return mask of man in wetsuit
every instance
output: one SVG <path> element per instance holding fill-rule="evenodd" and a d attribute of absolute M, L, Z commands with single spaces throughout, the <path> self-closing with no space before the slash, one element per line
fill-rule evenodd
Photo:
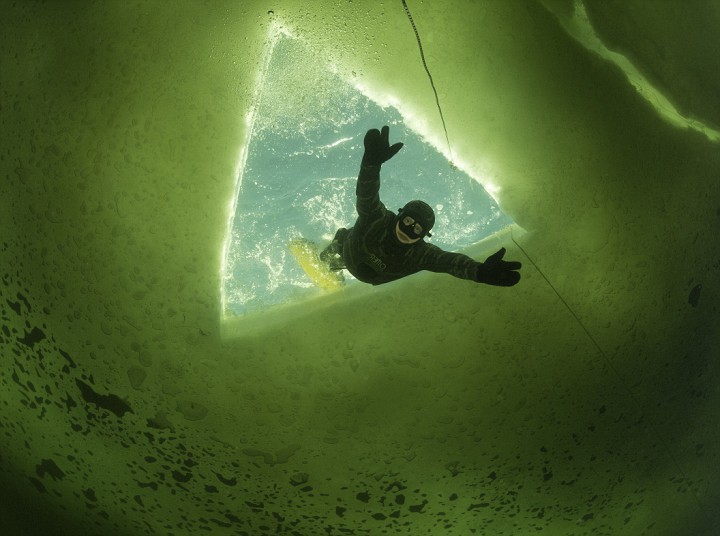
<path fill-rule="evenodd" d="M 356 187 L 358 219 L 352 228 L 338 230 L 331 244 L 319 256 L 333 270 L 346 269 L 359 280 L 374 285 L 387 283 L 423 270 L 446 273 L 456 277 L 497 286 L 514 286 L 520 279 L 521 263 L 504 261 L 505 248 L 500 249 L 483 263 L 459 253 L 448 252 L 422 240 L 429 235 L 435 221 L 435 215 L 431 207 L 421 200 L 410 201 L 396 214 L 386 209 L 379 197 L 381 165 L 394 156 L 402 147 L 403 143 L 389 144 L 389 127 L 384 126 L 381 132 L 374 128 L 367 132 L 364 139 L 365 150 Z"/>

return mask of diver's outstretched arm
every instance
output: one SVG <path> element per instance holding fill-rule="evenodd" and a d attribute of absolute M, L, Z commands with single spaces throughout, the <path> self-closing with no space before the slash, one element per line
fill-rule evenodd
<path fill-rule="evenodd" d="M 389 144 L 389 126 L 383 126 L 381 131 L 373 128 L 366 133 L 364 140 L 365 149 L 356 188 L 356 207 L 359 217 L 364 221 L 370 221 L 383 216 L 386 210 L 379 197 L 380 181 L 380 171 L 382 164 L 394 156 L 403 147 L 402 143 Z"/>

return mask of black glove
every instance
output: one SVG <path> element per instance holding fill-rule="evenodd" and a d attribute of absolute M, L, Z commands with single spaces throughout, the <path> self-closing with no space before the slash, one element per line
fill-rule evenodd
<path fill-rule="evenodd" d="M 362 161 L 363 165 L 379 166 L 391 158 L 403 147 L 403 143 L 397 143 L 391 146 L 389 143 L 389 126 L 383 126 L 381 132 L 376 129 L 372 129 L 367 132 L 364 139 L 365 152 Z"/>
<path fill-rule="evenodd" d="M 486 259 L 486 261 L 478 266 L 476 277 L 476 281 L 490 285 L 501 286 L 512 286 L 518 283 L 521 277 L 517 271 L 521 268 L 521 262 L 507 262 L 502 259 L 507 249 L 502 248 L 497 252 Z"/>

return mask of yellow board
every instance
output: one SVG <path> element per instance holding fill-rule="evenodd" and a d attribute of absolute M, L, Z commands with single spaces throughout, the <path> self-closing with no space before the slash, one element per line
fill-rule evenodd
<path fill-rule="evenodd" d="M 290 251 L 293 256 L 309 278 L 319 287 L 326 290 L 336 290 L 342 287 L 343 283 L 343 277 L 341 272 L 335 272 L 330 270 L 326 264 L 320 260 L 316 244 L 309 240 L 301 238 L 297 238 L 290 241 L 289 246 Z"/>

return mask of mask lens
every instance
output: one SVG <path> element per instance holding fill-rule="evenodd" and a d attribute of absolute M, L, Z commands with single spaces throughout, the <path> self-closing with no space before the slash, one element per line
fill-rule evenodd
<path fill-rule="evenodd" d="M 418 223 L 410 216 L 405 216 L 402 221 L 403 229 L 406 234 L 415 234 L 410 238 L 417 238 L 422 236 L 423 230 L 422 226 Z"/>

